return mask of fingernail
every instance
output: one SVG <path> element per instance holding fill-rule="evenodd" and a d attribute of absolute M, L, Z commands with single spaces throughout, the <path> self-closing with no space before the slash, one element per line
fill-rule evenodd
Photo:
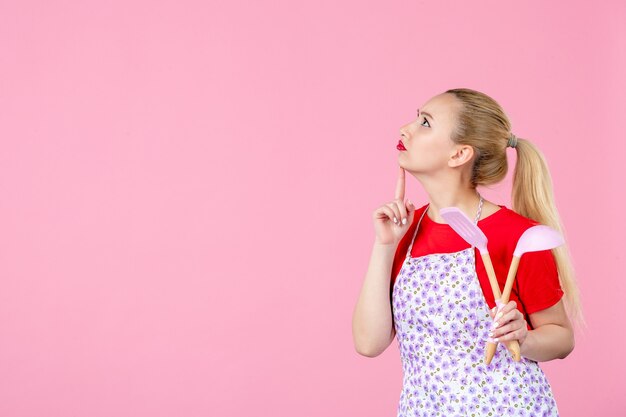
<path fill-rule="evenodd" d="M 404 218 L 403 217 L 402 222 L 403 225 L 406 224 L 407 220 L 408 219 Z"/>
<path fill-rule="evenodd" d="M 499 312 L 495 317 L 494 319 L 497 320 L 503 316 L 503 313 L 501 312 Z"/>
<path fill-rule="evenodd" d="M 394 223 L 396 223 L 396 225 L 398 221 L 396 217 L 394 217 Z"/>

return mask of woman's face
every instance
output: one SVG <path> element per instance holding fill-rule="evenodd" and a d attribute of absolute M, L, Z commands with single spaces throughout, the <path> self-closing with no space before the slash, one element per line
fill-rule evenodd
<path fill-rule="evenodd" d="M 449 168 L 449 160 L 456 152 L 456 146 L 450 138 L 455 123 L 454 116 L 461 103 L 451 94 L 444 93 L 434 97 L 425 103 L 421 108 L 417 110 L 416 119 L 400 128 L 401 140 L 406 150 L 399 150 L 398 162 L 400 166 L 413 173 L 432 173 Z"/>

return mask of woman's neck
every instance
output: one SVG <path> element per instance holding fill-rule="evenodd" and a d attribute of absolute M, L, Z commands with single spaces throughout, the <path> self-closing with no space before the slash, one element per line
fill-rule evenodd
<path fill-rule="evenodd" d="M 479 205 L 480 197 L 476 189 L 457 186 L 453 186 L 438 184 L 426 184 L 422 182 L 422 184 L 429 197 L 429 206 L 426 214 L 434 221 L 438 223 L 447 223 L 440 215 L 438 211 L 442 208 L 454 206 L 457 207 L 467 215 L 471 220 L 475 219 Z M 485 213 L 481 213 L 481 217 L 485 217 Z"/>

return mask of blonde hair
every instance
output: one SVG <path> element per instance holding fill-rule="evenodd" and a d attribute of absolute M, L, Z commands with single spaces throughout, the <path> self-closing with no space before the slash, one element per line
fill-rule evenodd
<path fill-rule="evenodd" d="M 474 189 L 478 186 L 496 184 L 505 178 L 508 168 L 506 150 L 511 132 L 510 121 L 499 104 L 486 94 L 468 88 L 458 88 L 445 91 L 453 95 L 460 101 L 461 105 L 456 115 L 456 123 L 451 138 L 452 142 L 472 146 L 475 152 L 471 174 L 471 184 Z M 539 149 L 528 140 L 517 137 L 517 160 L 513 176 L 512 195 L 512 209 L 521 215 L 558 230 L 568 242 L 555 203 L 551 178 L 545 158 Z M 574 325 L 579 328 L 586 326 L 580 300 L 580 296 L 567 243 L 552 250 L 557 266 L 560 284 L 564 292 L 564 303 L 567 313 Z"/>

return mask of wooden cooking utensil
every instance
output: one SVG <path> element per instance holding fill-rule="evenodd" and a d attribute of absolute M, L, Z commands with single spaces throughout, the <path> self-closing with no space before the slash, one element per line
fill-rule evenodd
<path fill-rule="evenodd" d="M 490 284 L 495 300 L 501 299 L 501 294 L 493 266 L 487 248 L 487 238 L 480 228 L 469 219 L 461 210 L 456 207 L 449 207 L 440 209 L 440 214 L 446 221 L 465 241 L 478 248 L 482 259 L 486 269 Z M 521 359 L 519 344 L 517 340 L 511 340 L 505 342 L 506 347 L 511 353 L 515 361 L 519 362 Z M 499 343 L 487 341 L 485 351 L 485 363 L 489 365 Z"/>

